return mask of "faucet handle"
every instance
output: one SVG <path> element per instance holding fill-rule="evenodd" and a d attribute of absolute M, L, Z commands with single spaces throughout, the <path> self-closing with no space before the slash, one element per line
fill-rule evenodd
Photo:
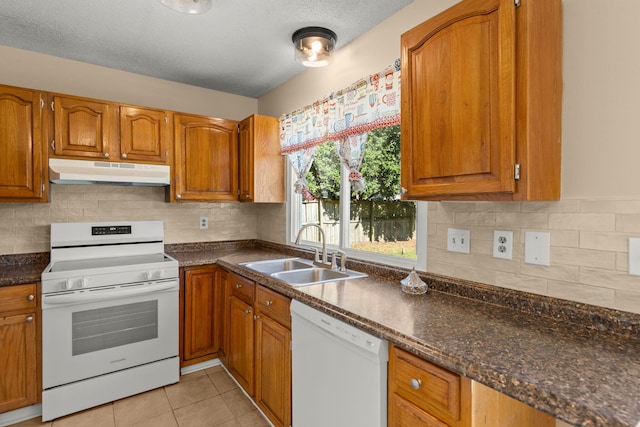
<path fill-rule="evenodd" d="M 346 269 L 346 265 L 347 255 L 344 251 L 340 250 L 336 250 L 338 251 L 333 255 L 333 262 L 335 265 L 335 258 L 339 253 L 340 255 L 340 271 L 345 273 Z M 338 268 L 334 266 L 333 268 Z"/>
<path fill-rule="evenodd" d="M 315 252 L 314 258 L 314 262 L 320 262 L 320 257 L 318 248 L 314 248 L 314 254 Z"/>
<path fill-rule="evenodd" d="M 336 258 L 338 253 L 336 250 L 331 256 L 331 264 L 330 268 L 333 270 L 337 270 L 337 265 Z"/>

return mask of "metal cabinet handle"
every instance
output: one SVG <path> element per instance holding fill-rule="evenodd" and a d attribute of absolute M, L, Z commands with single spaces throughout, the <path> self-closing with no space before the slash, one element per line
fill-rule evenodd
<path fill-rule="evenodd" d="M 33 301 L 35 298 L 36 297 L 32 294 L 31 294 L 27 297 L 28 301 Z"/>
<path fill-rule="evenodd" d="M 268 301 L 265 301 L 265 305 L 267 306 L 271 306 L 273 303 L 274 302 L 270 300 L 266 300 Z"/>
<path fill-rule="evenodd" d="M 105 158 L 109 158 L 110 157 L 109 153 L 105 152 L 104 155 Z"/>
<path fill-rule="evenodd" d="M 261 317 L 259 315 L 255 315 L 253 316 L 254 320 L 257 320 Z"/>
<path fill-rule="evenodd" d="M 246 309 L 245 312 L 245 314 L 249 315 L 251 313 L 251 309 Z"/>
<path fill-rule="evenodd" d="M 242 284 L 238 283 L 236 283 L 235 286 L 236 289 L 240 289 L 242 286 Z"/>
<path fill-rule="evenodd" d="M 418 390 L 422 384 L 421 380 L 419 379 L 412 378 L 410 381 L 411 386 L 414 390 Z"/>
<path fill-rule="evenodd" d="M 181 194 L 176 194 L 176 199 L 181 199 L 182 195 L 181 197 Z"/>
<path fill-rule="evenodd" d="M 124 160 L 125 159 L 127 158 L 127 154 L 126 153 L 122 153 L 121 156 Z"/>
<path fill-rule="evenodd" d="M 33 316 L 28 316 L 26 319 L 27 322 L 32 322 L 33 320 Z"/>

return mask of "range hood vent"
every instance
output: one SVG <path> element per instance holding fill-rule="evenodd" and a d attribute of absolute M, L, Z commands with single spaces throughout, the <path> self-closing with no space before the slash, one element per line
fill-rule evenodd
<path fill-rule="evenodd" d="M 49 162 L 49 180 L 54 183 L 61 184 L 100 184 L 123 185 L 156 186 L 170 186 L 170 167 L 165 165 L 159 165 L 113 162 L 95 161 L 75 160 L 51 158 Z"/>

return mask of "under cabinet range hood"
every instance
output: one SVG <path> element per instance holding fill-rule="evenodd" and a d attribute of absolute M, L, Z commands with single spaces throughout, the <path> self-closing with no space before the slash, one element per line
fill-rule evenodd
<path fill-rule="evenodd" d="M 138 164 L 132 163 L 75 160 L 49 158 L 49 180 L 54 183 L 61 184 L 101 184 L 124 185 L 155 186 L 170 186 L 170 167 L 165 165 Z"/>

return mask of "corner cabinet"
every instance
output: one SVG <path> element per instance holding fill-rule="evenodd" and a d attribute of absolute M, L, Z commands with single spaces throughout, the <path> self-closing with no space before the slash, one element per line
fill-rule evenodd
<path fill-rule="evenodd" d="M 47 150 L 45 137 L 47 129 L 44 125 L 46 113 L 44 107 L 46 95 L 42 92 L 6 86 L 0 86 L 0 202 L 47 202 Z"/>
<path fill-rule="evenodd" d="M 399 348 L 391 344 L 389 360 L 388 417 L 388 426 L 402 427 L 555 427 L 555 418 L 481 384 L 437 366 Z"/>
<path fill-rule="evenodd" d="M 429 200 L 558 200 L 560 196 L 562 82 L 562 16 L 560 0 L 465 0 L 401 35 L 402 104 L 401 141 L 401 176 L 404 199 Z"/>
<path fill-rule="evenodd" d="M 230 120 L 177 113 L 174 116 L 174 166 L 173 181 L 167 195 L 168 201 L 192 201 L 196 202 L 215 201 L 237 201 L 238 193 L 238 122 Z"/>
<path fill-rule="evenodd" d="M 35 284 L 0 287 L 0 362 L 0 413 L 20 408 L 39 402 L 41 389 L 40 384 L 41 372 L 39 360 L 38 340 L 40 325 L 40 314 Z"/>
<path fill-rule="evenodd" d="M 239 186 L 240 190 L 239 201 L 262 203 L 284 203 L 284 157 L 280 154 L 279 127 L 279 122 L 276 118 L 258 115 L 253 115 L 239 123 L 239 165 L 240 171 Z"/>

